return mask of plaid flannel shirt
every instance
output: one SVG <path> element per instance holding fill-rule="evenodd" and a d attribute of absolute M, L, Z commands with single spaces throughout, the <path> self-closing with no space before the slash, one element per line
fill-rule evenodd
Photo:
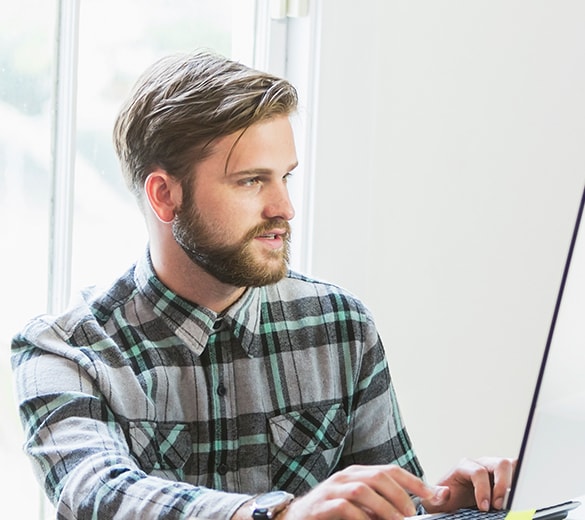
<path fill-rule="evenodd" d="M 278 488 L 298 495 L 304 493 L 336 471 L 354 463 L 367 464 L 395 463 L 418 475 L 422 474 L 399 413 L 383 349 L 370 314 L 359 301 L 339 288 L 292 273 L 274 285 L 250 289 L 222 315 L 184 300 L 160 283 L 146 255 L 105 293 L 83 292 L 83 299 L 60 317 L 36 317 L 13 341 L 12 359 L 20 410 L 26 438 L 25 449 L 49 498 L 56 505 L 58 519 L 147 519 L 228 518 L 252 495 Z"/>

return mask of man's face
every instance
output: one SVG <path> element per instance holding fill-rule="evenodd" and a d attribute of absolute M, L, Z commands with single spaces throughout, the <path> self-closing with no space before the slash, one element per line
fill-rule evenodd
<path fill-rule="evenodd" d="M 173 223 L 173 233 L 176 240 L 193 262 L 200 266 L 220 281 L 237 287 L 260 286 L 276 282 L 285 276 L 287 269 L 290 234 L 289 220 L 295 215 L 287 190 L 287 180 L 297 161 L 292 129 L 288 117 L 281 116 L 249 127 L 243 134 L 239 132 L 219 139 L 213 147 L 213 153 L 196 166 L 192 186 L 184 186 L 182 205 Z"/>

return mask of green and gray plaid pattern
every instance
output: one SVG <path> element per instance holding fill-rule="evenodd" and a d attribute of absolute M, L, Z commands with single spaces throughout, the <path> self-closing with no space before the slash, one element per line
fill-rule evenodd
<path fill-rule="evenodd" d="M 84 293 L 81 302 L 59 318 L 45 316 L 35 319 L 13 341 L 12 359 L 26 441 L 25 448 L 49 497 L 57 505 L 58 519 L 146 519 L 227 518 L 251 495 L 280 488 L 298 495 L 304 493 L 336 471 L 352 464 L 396 463 L 418 475 L 423 475 L 399 414 L 385 356 L 371 316 L 359 301 L 339 288 L 292 273 L 275 285 L 250 289 L 222 316 L 183 300 L 159 282 L 147 256 L 103 294 Z"/>

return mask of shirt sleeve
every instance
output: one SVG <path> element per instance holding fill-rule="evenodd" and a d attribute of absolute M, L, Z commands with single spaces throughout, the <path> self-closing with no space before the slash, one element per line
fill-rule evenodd
<path fill-rule="evenodd" d="M 370 315 L 363 325 L 363 352 L 357 370 L 357 380 L 353 404 L 350 433 L 341 463 L 345 467 L 351 464 L 396 464 L 422 478 L 423 471 L 414 450 L 402 417 L 391 378 L 385 351 L 373 321 Z"/>
<path fill-rule="evenodd" d="M 21 419 L 25 432 L 25 452 L 31 457 L 37 478 L 57 510 L 57 519 L 62 520 L 103 518 L 152 520 L 164 518 L 168 520 L 196 518 L 228 519 L 250 496 L 223 492 L 146 474 L 132 457 L 124 431 L 105 399 L 103 381 L 98 384 L 80 360 L 58 354 L 63 342 L 57 337 L 44 338 L 42 349 L 23 334 L 14 339 L 12 349 L 12 362 Z M 75 355 L 83 357 L 79 349 L 70 349 Z"/>

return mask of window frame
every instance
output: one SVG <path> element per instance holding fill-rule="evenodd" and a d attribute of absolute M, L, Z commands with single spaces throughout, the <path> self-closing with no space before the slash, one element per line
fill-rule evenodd
<path fill-rule="evenodd" d="M 320 35 L 322 4 L 320 0 L 256 0 L 256 31 L 254 57 L 254 65 L 258 68 L 286 78 L 297 88 L 299 99 L 299 108 L 297 116 L 292 118 L 293 127 L 299 161 L 299 166 L 289 187 L 296 211 L 295 217 L 291 224 L 293 231 L 290 265 L 294 269 L 310 275 L 312 270 L 314 202 L 315 155 L 318 109 L 319 62 L 320 54 Z"/>
<path fill-rule="evenodd" d="M 233 41 L 232 55 L 235 59 L 249 63 L 258 68 L 287 78 L 297 87 L 299 94 L 299 117 L 292 120 L 300 163 L 291 192 L 296 207 L 291 264 L 292 268 L 309 273 L 311 269 L 313 201 L 314 139 L 316 126 L 318 71 L 318 29 L 320 22 L 320 1 L 311 2 L 308 12 L 299 17 L 274 17 L 274 0 L 236 0 L 234 4 L 232 35 Z M 56 66 L 54 79 L 51 182 L 51 197 L 49 223 L 48 280 L 47 312 L 55 314 L 64 310 L 70 298 L 72 265 L 76 154 L 77 82 L 80 14 L 80 0 L 57 0 Z M 40 489 L 39 519 L 47 518 L 52 507 Z M 246 26 L 253 25 L 254 37 L 252 43 L 240 25 L 236 26 L 235 20 L 246 19 Z"/>

